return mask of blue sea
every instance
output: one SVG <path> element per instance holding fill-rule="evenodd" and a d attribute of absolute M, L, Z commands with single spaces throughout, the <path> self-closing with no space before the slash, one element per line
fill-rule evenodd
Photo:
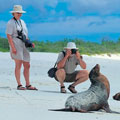
<path fill-rule="evenodd" d="M 107 40 L 111 41 L 115 41 L 114 42 L 118 41 L 118 40 L 120 37 L 120 33 L 108 33 L 110 34 L 106 33 L 102 33 L 98 34 L 91 34 L 77 35 L 70 35 L 72 36 L 68 35 L 70 36 L 66 35 L 53 35 L 39 36 L 30 36 L 31 40 L 44 41 L 49 41 L 53 42 L 58 41 L 64 41 L 64 39 L 71 39 L 71 40 L 75 39 L 79 39 L 84 41 L 88 41 L 92 42 L 101 43 L 102 39 L 103 40 L 109 41 Z"/>
<path fill-rule="evenodd" d="M 103 40 L 109 41 L 107 40 L 111 41 L 115 41 L 114 42 L 118 41 L 118 40 L 120 37 L 120 33 L 103 33 L 91 34 L 77 35 L 39 35 L 35 36 L 37 35 L 31 35 L 29 32 L 29 37 L 33 42 L 34 40 L 41 41 L 48 41 L 52 42 L 59 41 L 64 41 L 64 39 L 71 39 L 69 40 L 79 39 L 84 41 L 88 41 L 92 42 L 101 43 L 102 39 Z M 6 38 L 6 35 L 4 34 L 0 34 L 0 37 L 2 37 Z"/>

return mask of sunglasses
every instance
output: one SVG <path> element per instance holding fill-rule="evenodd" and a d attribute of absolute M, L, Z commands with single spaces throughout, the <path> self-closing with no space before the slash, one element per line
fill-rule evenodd
<path fill-rule="evenodd" d="M 22 14 L 23 13 L 15 12 L 18 14 Z"/>

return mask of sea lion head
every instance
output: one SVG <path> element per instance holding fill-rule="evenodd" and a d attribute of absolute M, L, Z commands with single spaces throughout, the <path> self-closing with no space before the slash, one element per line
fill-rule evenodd
<path fill-rule="evenodd" d="M 97 65 L 90 71 L 89 76 L 89 77 L 91 80 L 94 79 L 100 75 L 100 65 L 99 64 L 95 64 Z"/>
<path fill-rule="evenodd" d="M 113 96 L 113 99 L 116 100 L 120 101 L 120 92 L 116 94 Z"/>

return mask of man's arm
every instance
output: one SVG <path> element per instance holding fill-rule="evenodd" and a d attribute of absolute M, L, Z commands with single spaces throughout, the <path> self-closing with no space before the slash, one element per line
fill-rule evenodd
<path fill-rule="evenodd" d="M 86 69 L 86 64 L 80 56 L 80 54 L 78 50 L 76 53 L 76 57 L 78 60 L 81 67 L 81 68 Z"/>
<path fill-rule="evenodd" d="M 66 61 L 71 54 L 71 50 L 66 50 L 66 54 L 64 58 L 57 63 L 57 68 L 59 69 L 64 67 L 66 62 Z"/>

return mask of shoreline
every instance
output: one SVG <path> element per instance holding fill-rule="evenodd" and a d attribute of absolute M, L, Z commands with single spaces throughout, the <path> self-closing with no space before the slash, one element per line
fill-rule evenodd
<path fill-rule="evenodd" d="M 120 60 L 120 53 L 112 54 L 111 53 L 107 54 L 106 53 L 104 54 L 99 54 L 89 55 L 83 54 L 83 56 L 93 57 L 97 58 L 110 59 L 116 60 Z M 29 52 L 32 54 L 36 53 L 34 54 L 38 53 L 36 54 L 42 54 L 40 53 L 45 54 L 57 54 L 59 53 L 49 52 Z M 8 52 L 1 52 L 0 50 L 0 53 L 10 53 Z"/>
<path fill-rule="evenodd" d="M 100 58 L 109 59 L 116 60 L 120 60 L 120 54 L 103 54 L 99 55 L 98 54 L 94 55 L 90 55 L 93 57 Z"/>

